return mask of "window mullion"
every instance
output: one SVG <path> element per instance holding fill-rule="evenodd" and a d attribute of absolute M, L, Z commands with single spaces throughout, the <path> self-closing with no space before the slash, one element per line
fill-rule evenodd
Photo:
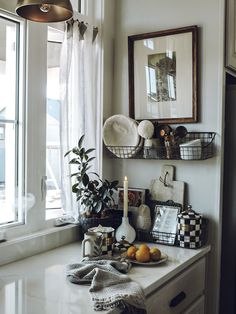
<path fill-rule="evenodd" d="M 28 35 L 27 76 L 27 193 L 32 194 L 35 198 L 35 205 L 31 208 L 26 208 L 27 212 L 27 223 L 34 232 L 45 227 L 45 199 L 42 199 L 41 190 L 41 179 L 46 175 L 46 99 L 47 63 L 47 25 L 35 23 L 28 23 Z"/>

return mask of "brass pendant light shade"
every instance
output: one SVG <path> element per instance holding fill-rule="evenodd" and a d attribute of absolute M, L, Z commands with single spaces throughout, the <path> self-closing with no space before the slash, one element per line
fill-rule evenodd
<path fill-rule="evenodd" d="M 52 22 L 58 22 L 67 20 L 71 18 L 73 14 L 72 4 L 71 6 L 70 0 L 32 0 L 17 0 L 16 13 L 20 16 L 26 19 L 37 22 L 43 22 L 47 23 Z"/>

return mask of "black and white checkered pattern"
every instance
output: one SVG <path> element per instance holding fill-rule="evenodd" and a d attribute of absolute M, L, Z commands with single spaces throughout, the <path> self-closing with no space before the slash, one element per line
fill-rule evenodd
<path fill-rule="evenodd" d="M 102 233 L 103 237 L 102 244 L 102 255 L 107 255 L 112 256 L 113 250 L 114 249 L 115 231 L 112 227 L 107 227 L 99 226 L 97 227 L 89 228 L 88 231 L 93 232 L 97 232 Z"/>
<path fill-rule="evenodd" d="M 180 247 L 189 248 L 197 248 L 201 247 L 202 222 L 202 219 L 201 215 L 197 214 L 193 211 L 188 211 L 182 213 L 178 215 L 178 231 L 177 240 L 178 244 Z"/>
<path fill-rule="evenodd" d="M 104 233 L 103 241 L 102 246 L 102 255 L 107 255 L 105 254 L 112 255 L 113 250 L 114 246 L 114 231 L 110 232 L 108 232 Z"/>

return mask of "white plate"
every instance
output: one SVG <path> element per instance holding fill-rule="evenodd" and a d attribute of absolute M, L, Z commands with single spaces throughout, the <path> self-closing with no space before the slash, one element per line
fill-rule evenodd
<path fill-rule="evenodd" d="M 161 253 L 161 259 L 157 261 L 141 262 L 136 261 L 138 260 L 134 260 L 127 258 L 126 252 L 124 252 L 121 256 L 123 257 L 133 264 L 145 266 L 153 266 L 158 265 L 167 261 L 168 260 L 168 256 L 164 253 Z"/>
<path fill-rule="evenodd" d="M 139 137 L 138 130 L 138 126 L 136 121 L 130 118 L 120 114 L 118 115 L 114 115 L 107 119 L 104 124 L 103 129 L 103 139 L 105 144 L 109 150 L 119 158 L 129 158 L 136 154 L 140 149 L 143 144 L 143 139 Z"/>

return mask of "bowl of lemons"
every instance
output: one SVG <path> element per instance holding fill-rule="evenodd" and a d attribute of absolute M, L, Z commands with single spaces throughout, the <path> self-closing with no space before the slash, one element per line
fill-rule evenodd
<path fill-rule="evenodd" d="M 168 257 L 165 253 L 161 252 L 159 248 L 157 247 L 151 247 L 151 248 L 146 244 L 145 244 L 138 245 L 133 245 L 128 248 L 127 251 L 122 254 L 122 257 L 124 257 L 134 264 L 150 266 L 153 265 L 157 265 L 167 261 Z"/>

